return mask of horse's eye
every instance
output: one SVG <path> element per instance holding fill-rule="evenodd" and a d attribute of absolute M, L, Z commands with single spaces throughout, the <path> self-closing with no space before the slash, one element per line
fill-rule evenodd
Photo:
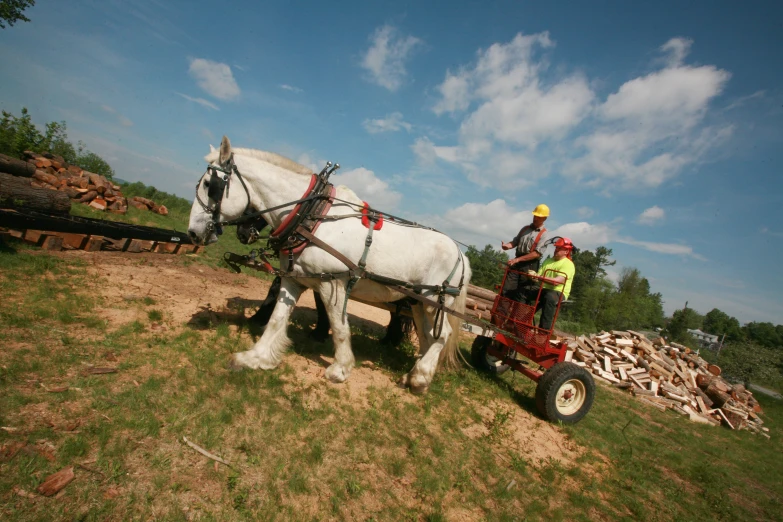
<path fill-rule="evenodd" d="M 203 186 L 205 187 L 203 188 L 209 188 L 209 182 L 208 180 L 204 180 Z"/>

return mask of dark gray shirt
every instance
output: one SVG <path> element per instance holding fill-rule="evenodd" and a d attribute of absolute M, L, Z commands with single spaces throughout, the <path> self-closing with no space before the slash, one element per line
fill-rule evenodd
<path fill-rule="evenodd" d="M 520 257 L 529 253 L 530 253 L 534 242 L 540 231 L 543 229 L 544 231 L 537 244 L 535 250 L 542 255 L 543 251 L 542 246 L 545 242 L 548 236 L 548 235 L 544 227 L 534 228 L 531 224 L 522 228 L 517 235 L 511 242 L 513 246 L 516 246 L 516 253 L 515 257 Z"/>

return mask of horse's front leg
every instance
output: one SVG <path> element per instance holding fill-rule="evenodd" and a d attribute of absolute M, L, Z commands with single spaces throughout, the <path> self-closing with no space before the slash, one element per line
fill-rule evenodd
<path fill-rule="evenodd" d="M 435 320 L 435 308 L 416 305 L 412 309 L 419 337 L 421 357 L 417 360 L 412 370 L 399 381 L 401 385 L 410 387 L 411 392 L 418 394 L 423 394 L 427 392 L 438 366 L 439 356 L 448 338 L 452 333 L 450 325 L 447 317 L 442 317 L 438 322 L 443 321 L 442 327 L 439 337 L 435 338 L 434 334 Z"/>
<path fill-rule="evenodd" d="M 244 367 L 255 369 L 263 369 L 267 370 L 276 368 L 280 363 L 285 352 L 291 343 L 287 335 L 287 327 L 289 318 L 294 307 L 304 288 L 293 279 L 283 278 L 277 302 L 264 332 L 260 339 L 250 350 L 234 354 L 230 365 L 232 369 L 240 369 Z"/>
<path fill-rule="evenodd" d="M 327 369 L 325 373 L 326 378 L 335 383 L 342 383 L 347 379 L 355 364 L 355 359 L 351 348 L 350 329 L 347 319 L 347 315 L 343 318 L 343 308 L 345 300 L 345 282 L 339 281 L 323 282 L 318 288 L 325 307 L 331 325 L 333 342 L 335 349 L 335 361 Z"/>

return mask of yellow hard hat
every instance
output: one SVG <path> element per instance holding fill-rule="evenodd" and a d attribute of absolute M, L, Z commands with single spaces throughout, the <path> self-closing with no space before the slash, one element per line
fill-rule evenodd
<path fill-rule="evenodd" d="M 541 217 L 547 217 L 551 214 L 550 213 L 549 207 L 545 204 L 538 204 L 540 205 L 536 206 L 532 213 L 534 216 Z"/>

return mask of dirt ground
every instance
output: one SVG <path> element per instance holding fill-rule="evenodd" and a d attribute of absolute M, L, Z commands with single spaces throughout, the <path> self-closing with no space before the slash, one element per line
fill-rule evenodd
<path fill-rule="evenodd" d="M 212 319 L 234 319 L 251 316 L 266 296 L 271 283 L 244 273 L 236 274 L 224 269 L 216 269 L 197 263 L 187 263 L 180 257 L 146 253 L 134 254 L 103 252 L 68 251 L 59 253 L 62 257 L 79 258 L 88 263 L 90 276 L 105 283 L 96 285 L 103 299 L 102 315 L 112 329 L 135 320 L 147 320 L 143 310 L 127 306 L 122 302 L 149 297 L 155 300 L 154 308 L 163 311 L 163 329 L 187 324 L 206 314 Z M 551 458 L 566 464 L 572 463 L 583 452 L 557 428 L 512 404 L 476 404 L 485 423 L 466 423 L 462 431 L 472 439 L 486 436 L 498 409 L 508 411 L 507 431 L 519 452 L 534 462 L 546 462 Z M 406 400 L 417 400 L 408 391 L 397 386 L 390 376 L 366 362 L 353 370 L 349 379 L 343 384 L 327 383 L 323 373 L 333 359 L 324 355 L 317 361 L 290 352 L 283 363 L 293 368 L 305 384 L 326 382 L 328 386 L 340 386 L 353 399 L 361 403 L 369 388 L 380 389 Z M 349 320 L 352 325 L 365 329 L 376 329 L 380 335 L 391 317 L 388 311 L 352 301 L 348 304 Z M 315 306 L 313 293 L 307 290 L 300 299 L 294 314 L 315 321 Z M 252 341 L 248 335 L 248 349 Z M 461 332 L 466 337 L 473 334 Z"/>

